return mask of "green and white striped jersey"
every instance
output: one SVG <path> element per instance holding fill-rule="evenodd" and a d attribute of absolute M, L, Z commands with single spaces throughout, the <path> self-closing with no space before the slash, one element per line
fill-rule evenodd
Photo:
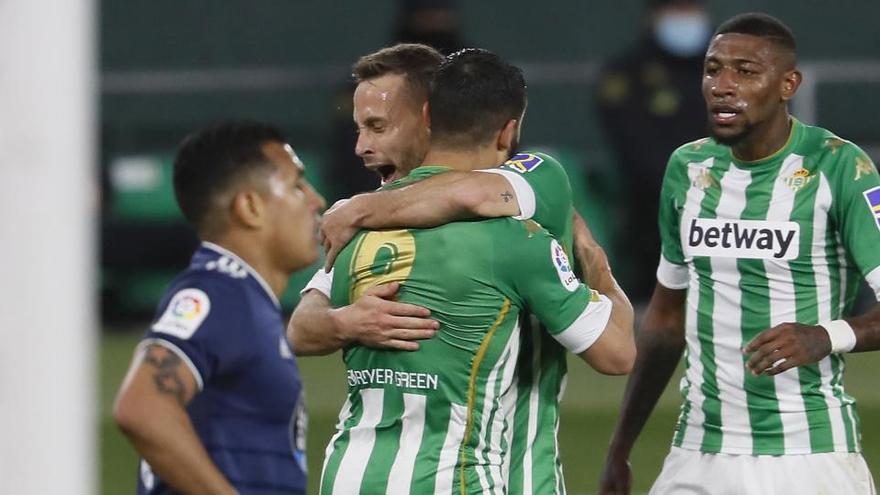
<path fill-rule="evenodd" d="M 610 315 L 610 302 L 578 282 L 562 246 L 535 222 L 503 219 L 456 223 L 431 229 L 360 232 L 340 254 L 335 265 L 331 294 L 333 305 L 348 305 L 375 284 L 402 281 L 398 300 L 427 307 L 441 324 L 437 336 L 421 343 L 419 352 L 395 352 L 356 346 L 344 350 L 349 390 L 336 433 L 327 448 L 321 483 L 323 494 L 434 493 L 508 493 L 507 481 L 517 461 L 509 455 L 514 438 L 527 436 L 528 431 L 518 431 L 516 369 L 521 349 L 519 314 L 526 306 L 546 324 L 549 332 L 572 352 L 582 352 L 600 336 Z M 421 167 L 399 182 L 404 184 L 446 170 L 438 167 Z"/>
<path fill-rule="evenodd" d="M 859 421 L 854 400 L 843 389 L 844 357 L 835 353 L 815 365 L 799 367 L 773 377 L 748 374 L 742 349 L 757 333 L 784 322 L 814 324 L 840 318 L 851 309 L 861 277 L 880 295 L 880 176 L 863 150 L 825 130 L 794 121 L 789 141 L 779 152 L 756 162 L 743 162 L 733 159 L 730 148 L 707 138 L 681 146 L 670 158 L 661 193 L 660 224 L 663 252 L 658 270 L 658 281 L 669 288 L 687 289 L 686 318 L 686 373 L 680 386 L 684 400 L 673 441 L 675 446 L 712 453 L 770 455 L 860 451 Z"/>

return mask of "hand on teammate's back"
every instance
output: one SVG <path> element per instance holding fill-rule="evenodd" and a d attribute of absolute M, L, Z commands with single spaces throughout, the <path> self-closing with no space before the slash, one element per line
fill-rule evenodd
<path fill-rule="evenodd" d="M 415 351 L 419 349 L 418 340 L 432 339 L 439 327 L 439 322 L 428 318 L 430 314 L 429 310 L 419 306 L 393 301 L 401 285 L 395 282 L 375 286 L 369 289 L 351 305 L 338 309 L 339 317 L 342 322 L 342 328 L 356 329 L 356 334 L 352 336 L 352 340 L 368 347 L 407 351 Z"/>
<path fill-rule="evenodd" d="M 745 347 L 744 354 L 753 353 L 746 364 L 749 371 L 756 375 L 775 375 L 796 367 L 816 363 L 831 353 L 831 342 L 827 332 L 822 326 L 805 325 L 797 323 L 784 323 L 760 333 Z"/>

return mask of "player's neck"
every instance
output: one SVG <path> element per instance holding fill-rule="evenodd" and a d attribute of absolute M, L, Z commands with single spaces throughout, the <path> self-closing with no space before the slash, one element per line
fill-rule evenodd
<path fill-rule="evenodd" d="M 233 233 L 228 234 L 212 239 L 204 239 L 229 251 L 246 263 L 262 278 L 278 299 L 288 287 L 289 273 L 275 268 L 270 256 L 262 242 L 257 242 L 245 235 L 237 235 Z"/>
<path fill-rule="evenodd" d="M 732 147 L 733 154 L 736 159 L 744 161 L 756 161 L 769 157 L 786 146 L 792 131 L 793 121 L 787 111 L 777 116 L 766 124 L 763 129 L 755 129 L 749 137 Z"/>
<path fill-rule="evenodd" d="M 436 147 L 432 146 L 426 155 L 422 165 L 429 166 L 439 166 L 448 167 L 457 170 L 467 171 L 491 168 L 499 165 L 505 160 L 503 154 L 493 147 L 485 146 L 466 150 L 450 148 Z"/>

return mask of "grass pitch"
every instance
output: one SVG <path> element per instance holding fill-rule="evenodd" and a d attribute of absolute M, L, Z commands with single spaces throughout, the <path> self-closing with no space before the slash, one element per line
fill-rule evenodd
<path fill-rule="evenodd" d="M 577 357 L 570 360 L 568 385 L 563 404 L 559 438 L 568 493 L 572 495 L 592 494 L 596 492 L 598 479 L 626 381 L 626 377 L 606 377 L 591 371 Z M 137 455 L 113 424 L 111 414 L 112 400 L 128 366 L 135 345 L 140 336 L 139 332 L 105 333 L 101 345 L 100 464 L 101 494 L 134 494 L 137 471 Z M 316 494 L 324 448 L 333 432 L 337 414 L 344 400 L 346 389 L 344 368 L 339 353 L 331 356 L 299 359 L 299 363 L 306 388 L 306 398 L 309 411 L 308 450 L 310 485 L 309 494 Z M 679 397 L 677 390 L 678 377 L 674 377 L 637 442 L 631 459 L 634 475 L 634 493 L 645 493 L 658 473 L 668 448 L 678 411 Z M 880 352 L 848 355 L 846 382 L 848 392 L 858 400 L 858 408 L 862 421 L 865 456 L 874 473 L 880 471 L 880 393 L 876 385 L 875 370 L 880 369 Z"/>

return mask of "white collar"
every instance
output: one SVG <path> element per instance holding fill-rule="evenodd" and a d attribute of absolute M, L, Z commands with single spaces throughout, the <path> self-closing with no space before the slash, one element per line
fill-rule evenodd
<path fill-rule="evenodd" d="M 276 296 L 266 281 L 261 277 L 259 273 L 246 262 L 234 253 L 229 250 L 211 242 L 206 241 L 202 241 L 201 246 L 216 252 L 217 253 L 231 258 L 241 265 L 261 286 L 273 302 L 276 307 L 280 309 L 280 304 Z"/>

